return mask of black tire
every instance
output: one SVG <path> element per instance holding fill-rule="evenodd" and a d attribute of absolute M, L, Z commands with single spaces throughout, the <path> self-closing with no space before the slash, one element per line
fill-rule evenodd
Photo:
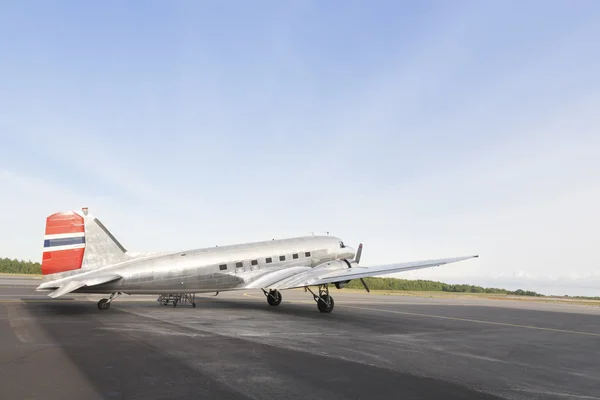
<path fill-rule="evenodd" d="M 280 292 L 276 290 L 272 290 L 274 291 L 270 291 L 268 296 L 267 297 L 268 304 L 272 306 L 278 306 L 282 301 L 282 296 Z"/>
<path fill-rule="evenodd" d="M 317 304 L 318 308 L 321 313 L 331 313 L 334 307 L 334 302 L 333 297 L 332 297 L 328 295 L 324 295 L 318 300 Z"/>
<path fill-rule="evenodd" d="M 108 299 L 101 299 L 97 304 L 98 308 L 101 310 L 106 310 L 110 308 L 110 304 L 108 301 Z"/>

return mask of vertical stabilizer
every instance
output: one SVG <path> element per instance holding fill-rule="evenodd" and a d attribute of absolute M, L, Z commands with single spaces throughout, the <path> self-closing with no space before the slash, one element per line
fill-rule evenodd
<path fill-rule="evenodd" d="M 87 210 L 85 210 L 84 222 L 85 226 L 85 230 L 86 246 L 82 265 L 82 269 L 94 269 L 116 264 L 130 259 L 126 254 L 126 250 L 102 223 L 94 216 L 87 214 Z"/>
<path fill-rule="evenodd" d="M 82 213 L 72 211 L 57 213 L 48 217 L 46 221 L 46 229 L 44 239 L 44 249 L 42 263 L 42 275 L 48 275 L 81 269 L 86 270 L 104 267 L 127 261 L 130 257 L 126 254 L 126 250 L 99 220 L 88 213 L 88 208 L 84 208 Z"/>

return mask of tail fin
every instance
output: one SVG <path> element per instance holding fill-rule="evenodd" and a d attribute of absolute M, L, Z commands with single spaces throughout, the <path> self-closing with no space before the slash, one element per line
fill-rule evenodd
<path fill-rule="evenodd" d="M 87 207 L 81 212 L 72 211 L 57 213 L 49 216 L 46 221 L 46 227 L 42 265 L 42 274 L 46 275 L 81 269 L 95 269 L 129 260 L 126 250 L 98 219 L 88 214 Z"/>

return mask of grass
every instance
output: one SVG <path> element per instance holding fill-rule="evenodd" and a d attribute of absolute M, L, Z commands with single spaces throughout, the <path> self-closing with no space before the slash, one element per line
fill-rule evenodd
<path fill-rule="evenodd" d="M 411 297 L 436 298 L 471 298 L 497 300 L 527 301 L 536 302 L 554 303 L 575 304 L 579 304 L 596 306 L 600 306 L 600 300 L 569 298 L 571 297 L 551 296 L 536 297 L 534 296 L 522 296 L 507 294 L 473 293 L 465 292 L 422 291 L 385 290 L 371 290 L 371 293 L 379 295 L 404 296 Z M 344 288 L 340 292 L 369 294 L 365 290 Z"/>
<path fill-rule="evenodd" d="M 41 279 L 43 275 L 39 274 L 32 274 L 12 273 L 0 273 L 0 277 L 30 277 L 36 279 Z"/>

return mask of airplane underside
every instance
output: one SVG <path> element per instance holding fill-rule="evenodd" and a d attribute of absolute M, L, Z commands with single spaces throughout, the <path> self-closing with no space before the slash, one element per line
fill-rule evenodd
<path fill-rule="evenodd" d="M 144 294 L 148 295 L 153 294 L 159 294 L 157 301 L 165 305 L 171 304 L 175 307 L 179 304 L 190 303 L 195 309 L 195 295 L 199 293 L 216 293 L 215 296 L 222 291 L 247 290 L 247 288 L 237 288 L 233 289 L 223 289 L 196 291 L 190 290 L 183 292 L 174 293 L 173 290 L 150 291 L 122 292 L 110 292 L 86 289 L 74 291 L 73 293 L 102 294 L 106 294 L 110 293 L 110 297 L 101 299 L 97 304 L 100 310 L 108 310 L 113 300 L 123 294 Z M 322 313 L 330 313 L 334 307 L 334 299 L 329 293 L 329 284 L 318 285 L 316 292 L 307 286 L 304 289 L 312 294 L 313 298 L 317 304 L 318 310 Z M 283 297 L 279 290 L 269 290 L 261 289 L 266 298 L 267 302 L 270 306 L 277 306 L 281 304 Z"/>

